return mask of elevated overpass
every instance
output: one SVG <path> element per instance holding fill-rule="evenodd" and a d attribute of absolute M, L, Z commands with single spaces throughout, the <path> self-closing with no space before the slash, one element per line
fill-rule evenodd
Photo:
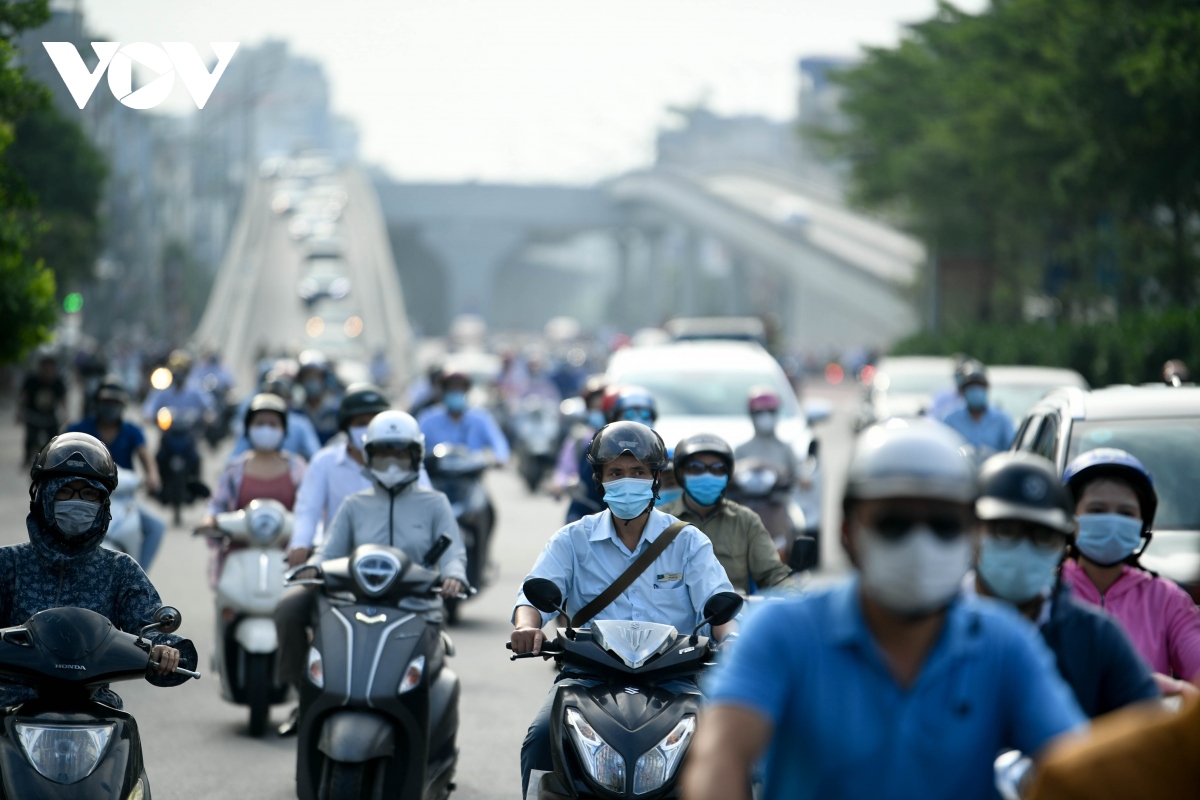
<path fill-rule="evenodd" d="M 358 169 L 349 168 L 338 175 L 349 197 L 337 226 L 351 283 L 346 312 L 362 319 L 361 334 L 346 336 L 340 326 L 329 325 L 315 338 L 307 322 L 322 310 L 306 308 L 297 292 L 305 260 L 303 245 L 292 240 L 287 231 L 289 216 L 274 213 L 270 207 L 275 182 L 256 178 L 247 185 L 230 243 L 215 280 L 210 299 L 193 338 L 197 344 L 215 344 L 242 387 L 253 386 L 258 353 L 297 352 L 310 346 L 322 350 L 360 373 L 378 351 L 386 354 L 395 384 L 403 385 L 408 375 L 413 342 L 401 286 L 375 190 Z"/>
<path fill-rule="evenodd" d="M 791 343 L 800 346 L 831 344 L 885 344 L 916 329 L 919 319 L 911 299 L 925 253 L 917 242 L 882 223 L 847 209 L 836 196 L 783 175 L 737 165 L 703 172 L 660 167 L 629 173 L 594 187 L 571 187 L 465 184 L 379 184 L 379 191 L 386 223 L 419 231 L 420 243 L 440 260 L 450 290 L 445 294 L 450 313 L 479 312 L 489 317 L 507 288 L 499 276 L 534 249 L 588 232 L 609 235 L 613 244 L 605 291 L 611 299 L 605 319 L 628 329 L 657 324 L 673 314 L 772 313 L 778 316 Z M 717 245 L 727 264 L 714 270 L 705 266 L 703 255 Z"/>

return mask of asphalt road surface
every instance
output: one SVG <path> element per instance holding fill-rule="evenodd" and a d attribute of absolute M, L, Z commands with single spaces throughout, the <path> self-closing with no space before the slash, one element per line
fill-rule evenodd
<path fill-rule="evenodd" d="M 191 638 L 200 650 L 202 679 L 169 690 L 129 681 L 116 687 L 141 728 L 148 772 L 156 800 L 281 800 L 294 797 L 294 739 L 280 739 L 272 733 L 260 740 L 247 736 L 247 709 L 222 701 L 217 679 L 208 662 L 212 649 L 214 621 L 212 595 L 206 584 L 207 549 L 203 541 L 188 534 L 202 512 L 196 505 L 186 513 L 183 527 L 170 529 L 150 574 L 165 602 L 179 607 L 184 620 L 180 633 Z M 513 800 L 519 797 L 518 753 L 525 730 L 553 678 L 552 666 L 537 661 L 509 662 L 506 648 L 512 600 L 519 585 L 545 541 L 561 524 L 566 505 L 543 495 L 531 496 L 509 470 L 490 474 L 488 485 L 498 509 L 498 528 L 494 543 L 493 583 L 463 608 L 461 624 L 451 630 L 458 654 L 449 662 L 462 681 L 460 747 L 456 797 L 465 800 Z M 0 429 L 0 509 L 8 522 L 0 532 L 0 545 L 25 541 L 24 519 L 28 508 L 28 474 L 14 466 L 19 458 L 20 432 L 8 424 Z M 821 392 L 835 401 L 836 415 L 820 431 L 826 468 L 826 508 L 835 510 L 845 467 L 852 407 L 851 394 L 844 390 Z M 826 516 L 823 548 L 835 573 L 844 564 L 835 534 L 836 519 Z M 224 456 L 206 452 L 206 471 L 211 480 Z M 288 707 L 276 706 L 272 719 L 283 721 Z"/>

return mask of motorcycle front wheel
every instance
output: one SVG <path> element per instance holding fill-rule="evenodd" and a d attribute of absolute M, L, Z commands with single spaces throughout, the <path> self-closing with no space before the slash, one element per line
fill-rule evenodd
<path fill-rule="evenodd" d="M 269 723 L 270 701 L 273 691 L 272 660 L 269 654 L 248 654 L 246 668 L 246 695 L 250 711 L 249 724 L 249 732 L 252 737 L 261 738 L 264 734 Z"/>
<path fill-rule="evenodd" d="M 375 762 L 357 763 L 346 763 L 327 760 L 323 774 L 323 779 L 318 796 L 319 800 L 374 800 L 378 793 L 372 785 L 372 776 L 375 771 Z"/>

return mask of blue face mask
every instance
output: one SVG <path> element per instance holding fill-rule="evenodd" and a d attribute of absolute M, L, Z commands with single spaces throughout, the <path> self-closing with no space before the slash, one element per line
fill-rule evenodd
<path fill-rule="evenodd" d="M 1141 541 L 1142 521 L 1118 514 L 1105 513 L 1079 515 L 1079 531 L 1076 544 L 1081 553 L 1090 560 L 1102 566 L 1113 565 L 1123 560 L 1133 553 Z"/>
<path fill-rule="evenodd" d="M 683 493 L 683 489 L 679 487 L 669 489 L 660 489 L 659 494 L 659 505 L 665 505 L 671 503 L 682 497 Z"/>
<path fill-rule="evenodd" d="M 706 472 L 699 475 L 687 476 L 685 480 L 685 487 L 688 494 L 698 503 L 703 506 L 710 506 L 717 502 L 727 485 L 729 476 L 716 476 Z"/>
<path fill-rule="evenodd" d="M 447 410 L 451 412 L 458 413 L 464 411 L 467 405 L 466 392 L 456 391 L 444 393 L 443 402 Z"/>
<path fill-rule="evenodd" d="M 966 388 L 963 393 L 965 402 L 968 408 L 972 410 L 979 410 L 986 409 L 988 405 L 988 388 L 983 386 L 973 385 Z"/>
<path fill-rule="evenodd" d="M 587 421 L 590 426 L 597 429 L 604 427 L 606 420 L 604 413 L 599 410 L 592 410 L 588 412 Z"/>
<path fill-rule="evenodd" d="M 607 503 L 614 516 L 623 520 L 633 519 L 645 512 L 653 498 L 653 481 L 648 479 L 630 478 L 623 478 L 604 483 L 604 502 Z"/>
<path fill-rule="evenodd" d="M 1025 538 L 1015 542 L 1001 542 L 991 536 L 984 536 L 982 540 L 978 571 L 986 584 L 999 597 L 1014 603 L 1022 603 L 1032 599 L 1050 587 L 1054 580 L 1054 572 L 1063 555 L 1063 548 L 1048 549 L 1035 545 Z"/>

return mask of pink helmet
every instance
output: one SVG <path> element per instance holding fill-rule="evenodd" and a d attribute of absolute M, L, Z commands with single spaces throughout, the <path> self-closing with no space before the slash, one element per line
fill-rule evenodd
<path fill-rule="evenodd" d="M 776 412 L 780 409 L 781 401 L 779 394 L 773 388 L 766 386 L 757 386 L 750 389 L 749 400 L 749 412 L 752 413 L 763 411 L 769 411 Z"/>

